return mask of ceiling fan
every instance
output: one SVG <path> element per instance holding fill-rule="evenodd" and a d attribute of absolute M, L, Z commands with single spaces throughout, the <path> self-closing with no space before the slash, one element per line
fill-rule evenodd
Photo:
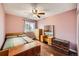
<path fill-rule="evenodd" d="M 45 14 L 44 12 L 38 12 L 38 10 L 37 9 L 33 9 L 32 12 L 35 16 L 36 15 L 39 19 L 42 15 L 46 15 Z"/>
<path fill-rule="evenodd" d="M 43 15 L 45 15 L 45 12 L 41 11 L 38 9 L 36 9 L 36 7 L 32 9 L 32 13 L 38 17 L 39 18 Z"/>

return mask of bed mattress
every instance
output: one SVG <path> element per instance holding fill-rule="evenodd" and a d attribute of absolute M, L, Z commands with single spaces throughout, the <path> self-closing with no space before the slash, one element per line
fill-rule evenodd
<path fill-rule="evenodd" d="M 20 45 L 25 44 L 27 44 L 34 41 L 30 38 L 26 36 L 24 37 L 19 37 L 7 38 L 7 39 L 4 45 L 3 49 L 7 49 Z"/>

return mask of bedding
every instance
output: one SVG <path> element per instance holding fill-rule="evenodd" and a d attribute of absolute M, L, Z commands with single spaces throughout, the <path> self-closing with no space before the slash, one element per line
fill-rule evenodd
<path fill-rule="evenodd" d="M 34 41 L 30 38 L 26 36 L 24 37 L 13 37 L 7 38 L 7 39 L 4 45 L 3 49 L 8 49 L 19 45 L 26 44 Z"/>
<path fill-rule="evenodd" d="M 31 40 L 33 39 L 28 37 L 28 36 L 22 37 L 24 39 L 29 43 L 29 42 L 33 42 L 35 40 Z"/>

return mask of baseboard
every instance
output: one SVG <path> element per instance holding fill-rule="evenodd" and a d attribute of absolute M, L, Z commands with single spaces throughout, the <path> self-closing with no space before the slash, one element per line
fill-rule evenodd
<path fill-rule="evenodd" d="M 77 51 L 72 49 L 68 49 L 71 51 L 75 53 L 77 53 Z"/>

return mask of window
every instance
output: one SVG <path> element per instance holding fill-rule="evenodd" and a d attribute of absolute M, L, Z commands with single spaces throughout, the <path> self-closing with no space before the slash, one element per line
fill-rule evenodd
<path fill-rule="evenodd" d="M 31 22 L 25 21 L 25 25 L 24 32 L 31 32 L 35 30 L 35 22 Z"/>

